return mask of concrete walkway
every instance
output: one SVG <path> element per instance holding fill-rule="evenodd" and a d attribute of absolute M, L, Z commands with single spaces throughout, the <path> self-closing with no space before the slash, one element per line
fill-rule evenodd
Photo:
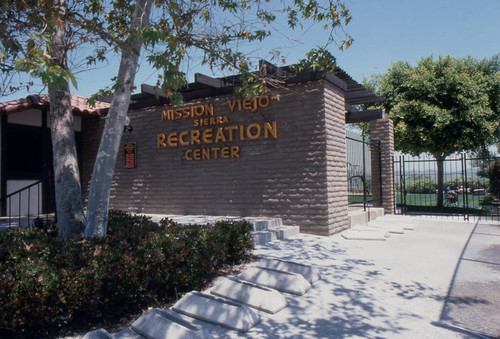
<path fill-rule="evenodd" d="M 194 321 L 214 337 L 233 338 L 467 338 L 482 337 L 473 333 L 479 328 L 469 327 L 470 331 L 458 327 L 467 328 L 465 323 L 456 324 L 454 312 L 456 308 L 467 315 L 469 324 L 481 324 L 482 334 L 499 335 L 500 324 L 498 320 L 500 309 L 498 298 L 500 291 L 500 280 L 491 281 L 491 297 L 481 297 L 479 304 L 493 311 L 486 320 L 482 314 L 475 317 L 473 303 L 454 298 L 450 290 L 471 278 L 467 273 L 474 269 L 469 267 L 461 273 L 462 267 L 456 272 L 457 266 L 463 262 L 462 256 L 475 225 L 458 222 L 451 222 L 435 219 L 414 219 L 412 224 L 416 229 L 400 235 L 392 233 L 386 241 L 345 240 L 340 234 L 330 238 L 302 235 L 260 246 L 256 249 L 255 254 L 267 258 L 275 258 L 309 264 L 320 269 L 321 277 L 306 294 L 300 296 L 286 295 L 289 306 L 274 315 L 260 313 L 261 322 L 245 333 L 235 332 L 201 322 Z M 495 266 L 491 272 L 477 271 L 490 277 L 499 266 Z M 488 243 L 495 242 L 500 247 L 500 238 L 496 237 Z M 454 306 L 452 311 L 446 309 L 451 302 Z M 475 266 L 475 261 L 468 261 L 467 265 Z"/>
<path fill-rule="evenodd" d="M 467 329 L 494 337 L 500 337 L 500 225 L 478 223 L 470 237 L 459 261 L 441 316 L 442 323 Z"/>
<path fill-rule="evenodd" d="M 277 259 L 309 265 L 317 269 L 321 276 L 305 293 L 300 295 L 282 292 L 287 306 L 275 312 L 266 312 L 253 309 L 261 319 L 246 332 L 232 330 L 177 313 L 179 317 L 203 331 L 203 337 L 226 338 L 471 338 L 500 337 L 500 225 L 457 222 L 438 219 L 385 216 L 365 228 L 372 234 L 374 228 L 387 230 L 387 236 L 384 241 L 366 240 L 348 240 L 340 234 L 329 237 L 320 237 L 301 234 L 286 239 L 257 246 L 254 254 L 264 259 Z M 401 232 L 390 232 L 396 228 L 402 228 Z M 242 272 L 251 271 L 253 267 L 248 267 Z"/>

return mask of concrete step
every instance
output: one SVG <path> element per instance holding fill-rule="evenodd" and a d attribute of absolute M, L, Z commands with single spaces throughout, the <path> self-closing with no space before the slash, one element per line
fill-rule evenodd
<path fill-rule="evenodd" d="M 384 216 L 384 209 L 382 208 L 369 207 L 366 211 L 361 210 L 349 211 L 348 213 L 350 225 L 352 227 L 358 225 L 362 225 L 367 223 L 370 221 Z"/>
<path fill-rule="evenodd" d="M 302 275 L 294 273 L 259 267 L 250 267 L 235 277 L 239 279 L 251 282 L 260 285 L 275 289 L 276 290 L 297 295 L 302 295 L 308 291 L 311 287 L 311 285 Z"/>
<path fill-rule="evenodd" d="M 408 216 L 399 214 L 386 214 L 382 217 L 380 217 L 380 219 L 384 219 L 397 220 L 404 221 L 412 223 L 416 220 Z"/>
<path fill-rule="evenodd" d="M 82 339 L 112 339 L 113 337 L 112 335 L 105 330 L 103 329 L 96 329 L 98 330 L 94 330 L 85 334 Z"/>
<path fill-rule="evenodd" d="M 143 336 L 132 330 L 131 326 L 130 326 L 119 332 L 114 334 L 112 337 L 114 339 L 147 339 L 147 338 Z"/>
<path fill-rule="evenodd" d="M 375 222 L 371 222 L 367 224 L 367 227 L 369 227 L 388 231 L 390 233 L 400 234 L 404 234 L 406 230 L 407 231 L 413 230 L 413 228 L 404 229 L 406 228 L 403 225 L 397 224 L 393 222 L 388 222 L 379 221 Z"/>
<path fill-rule="evenodd" d="M 384 215 L 360 225 L 353 225 L 352 228 L 341 233 L 341 236 L 350 240 L 385 240 L 388 236 L 388 234 L 404 234 L 409 231 L 414 230 L 413 220 L 406 217 L 395 215 Z"/>
<path fill-rule="evenodd" d="M 278 234 L 279 233 L 274 230 L 267 230 L 263 231 L 256 231 L 252 232 L 254 240 L 255 245 L 262 245 L 273 241 L 278 240 Z"/>
<path fill-rule="evenodd" d="M 254 231 L 253 234 L 255 245 L 262 245 L 269 242 L 273 241 L 287 238 L 291 236 L 296 235 L 300 233 L 300 228 L 297 226 L 282 226 L 276 229 L 270 229 L 258 231 Z"/>
<path fill-rule="evenodd" d="M 246 220 L 252 224 L 255 243 L 257 245 L 261 245 L 268 242 L 286 238 L 300 233 L 300 228 L 297 226 L 284 226 L 281 218 L 263 217 L 249 217 L 227 216 L 215 216 L 193 215 L 171 215 L 149 214 L 147 215 L 155 222 L 159 222 L 161 219 L 166 217 L 176 222 L 184 225 L 193 224 L 201 224 L 199 225 L 209 224 L 213 225 L 218 221 L 228 220 L 231 221 Z"/>
<path fill-rule="evenodd" d="M 183 320 L 174 312 L 170 310 L 162 310 L 157 308 L 144 313 L 136 320 L 132 323 L 131 328 L 133 331 L 147 338 L 156 339 L 182 338 L 191 339 L 200 339 L 211 338 L 213 337 L 199 328 Z"/>
<path fill-rule="evenodd" d="M 295 235 L 300 234 L 300 227 L 298 226 L 285 226 L 285 225 L 277 229 L 278 233 L 278 239 L 282 239 L 290 237 Z"/>
<path fill-rule="evenodd" d="M 394 227 L 399 227 L 403 229 L 408 231 L 413 230 L 415 229 L 414 222 L 413 220 L 407 220 L 410 218 L 403 219 L 391 217 L 387 216 L 387 217 L 380 218 L 369 223 L 369 225 L 380 226 L 386 226 L 390 225 Z"/>
<path fill-rule="evenodd" d="M 154 309 L 146 312 L 125 329 L 113 335 L 102 329 L 90 332 L 85 335 L 84 339 L 142 339 L 213 338 L 206 332 L 208 323 L 217 325 L 242 332 L 246 332 L 261 320 L 259 315 L 249 307 L 269 313 L 274 314 L 287 307 L 288 302 L 285 296 L 277 291 L 300 295 L 304 294 L 311 288 L 311 284 L 320 279 L 319 270 L 310 266 L 284 260 L 263 258 L 253 266 L 248 268 L 234 278 L 226 278 L 205 292 L 193 291 L 187 294 L 168 310 Z"/>
<path fill-rule="evenodd" d="M 283 226 L 282 219 L 280 218 L 275 218 L 255 217 L 247 217 L 249 218 L 244 218 L 253 225 L 254 231 L 274 230 L 279 228 Z"/>
<path fill-rule="evenodd" d="M 100 329 L 94 330 L 85 334 L 81 339 L 150 339 L 137 333 L 129 326 L 123 330 L 113 335 L 108 332 L 104 329 Z"/>
<path fill-rule="evenodd" d="M 273 314 L 278 312 L 287 306 L 288 304 L 284 296 L 279 293 L 278 291 L 254 284 L 234 278 L 226 278 L 221 282 L 210 289 L 210 293 L 215 295 L 241 303 L 265 312 Z"/>
<path fill-rule="evenodd" d="M 248 306 L 204 293 L 194 291 L 188 293 L 172 306 L 173 311 L 207 322 L 238 331 L 243 332 L 247 331 L 260 321 L 259 315 L 250 309 Z"/>
<path fill-rule="evenodd" d="M 257 267 L 267 268 L 275 270 L 293 273 L 299 274 L 303 276 L 310 284 L 313 284 L 320 279 L 320 275 L 319 270 L 312 267 L 312 266 L 285 261 L 274 259 L 262 259 L 257 263 Z"/>
<path fill-rule="evenodd" d="M 342 237 L 348 240 L 366 240 L 385 241 L 388 236 L 388 232 L 384 230 L 379 230 L 367 228 L 355 228 L 349 229 L 340 233 Z"/>

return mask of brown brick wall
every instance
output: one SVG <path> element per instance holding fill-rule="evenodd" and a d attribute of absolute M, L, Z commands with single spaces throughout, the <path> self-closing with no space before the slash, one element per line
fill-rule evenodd
<path fill-rule="evenodd" d="M 348 214 L 348 199 L 346 153 L 345 124 L 345 101 L 342 91 L 328 82 L 326 82 L 325 96 L 326 116 L 327 153 L 326 155 L 328 179 L 328 199 L 329 227 L 328 231 L 329 235 L 340 231 L 349 227 Z"/>
<path fill-rule="evenodd" d="M 229 124 L 208 126 L 214 128 L 276 121 L 278 138 L 236 141 L 209 145 L 157 148 L 157 134 L 198 129 L 203 132 L 207 127 L 194 127 L 193 119 L 184 119 L 172 121 L 161 121 L 161 108 L 157 107 L 129 112 L 130 122 L 134 131 L 124 133 L 116 166 L 110 207 L 135 212 L 171 214 L 195 214 L 282 217 L 285 224 L 300 226 L 301 232 L 326 235 L 347 227 L 347 196 L 345 154 L 344 103 L 342 93 L 326 80 L 292 86 L 281 92 L 280 100 L 273 100 L 269 107 L 255 111 L 230 112 L 227 101 L 235 96 L 202 99 L 201 103 L 213 102 L 216 115 L 227 115 Z M 88 183 L 96 152 L 98 140 L 103 123 L 94 121 L 84 121 L 84 159 L 83 180 Z M 198 148 L 240 146 L 240 158 L 196 161 L 187 161 L 184 157 L 185 150 Z M 133 169 L 125 169 L 123 147 L 126 142 L 135 142 L 137 149 L 136 159 L 137 167 Z"/>
<path fill-rule="evenodd" d="M 371 133 L 370 142 L 371 166 L 372 188 L 372 201 L 374 207 L 382 207 L 383 203 L 382 195 L 381 178 L 381 156 L 380 141 L 373 138 L 373 133 Z"/>
<path fill-rule="evenodd" d="M 383 207 L 386 214 L 394 214 L 394 167 L 393 163 L 394 151 L 394 132 L 393 121 L 390 119 L 378 119 L 370 122 L 370 135 L 371 139 L 380 141 L 380 160 L 372 159 L 373 194 L 374 205 Z"/>

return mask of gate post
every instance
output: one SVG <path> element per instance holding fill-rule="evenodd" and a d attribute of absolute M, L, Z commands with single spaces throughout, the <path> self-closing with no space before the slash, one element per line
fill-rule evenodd
<path fill-rule="evenodd" d="M 393 171 L 394 141 L 394 133 L 393 120 L 384 118 L 370 121 L 370 134 L 371 140 L 378 140 L 380 143 L 380 155 L 378 158 L 372 151 L 372 185 L 373 203 L 375 207 L 383 207 L 386 214 L 394 214 L 394 175 Z"/>

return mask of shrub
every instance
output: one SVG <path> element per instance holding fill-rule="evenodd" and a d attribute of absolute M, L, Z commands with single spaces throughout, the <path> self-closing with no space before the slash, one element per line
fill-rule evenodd
<path fill-rule="evenodd" d="M 236 264 L 247 258 L 253 248 L 252 227 L 247 221 L 218 222 L 214 226 L 198 225 L 181 226 L 167 219 L 163 220 L 158 224 L 143 216 L 134 216 L 120 211 L 110 211 L 108 223 L 108 236 L 104 239 L 59 238 L 53 225 L 43 229 L 29 230 L 10 230 L 0 233 L 0 328 L 8 328 L 28 336 L 48 331 L 52 332 L 77 325 L 84 320 L 86 324 L 120 316 L 148 305 L 171 300 L 175 290 L 181 293 L 204 287 L 210 279 L 212 274 L 224 264 Z"/>
<path fill-rule="evenodd" d="M 423 178 L 421 179 L 407 181 L 405 184 L 406 191 L 409 193 L 425 193 L 427 194 L 436 192 L 437 184 L 437 180 L 428 178 Z"/>

